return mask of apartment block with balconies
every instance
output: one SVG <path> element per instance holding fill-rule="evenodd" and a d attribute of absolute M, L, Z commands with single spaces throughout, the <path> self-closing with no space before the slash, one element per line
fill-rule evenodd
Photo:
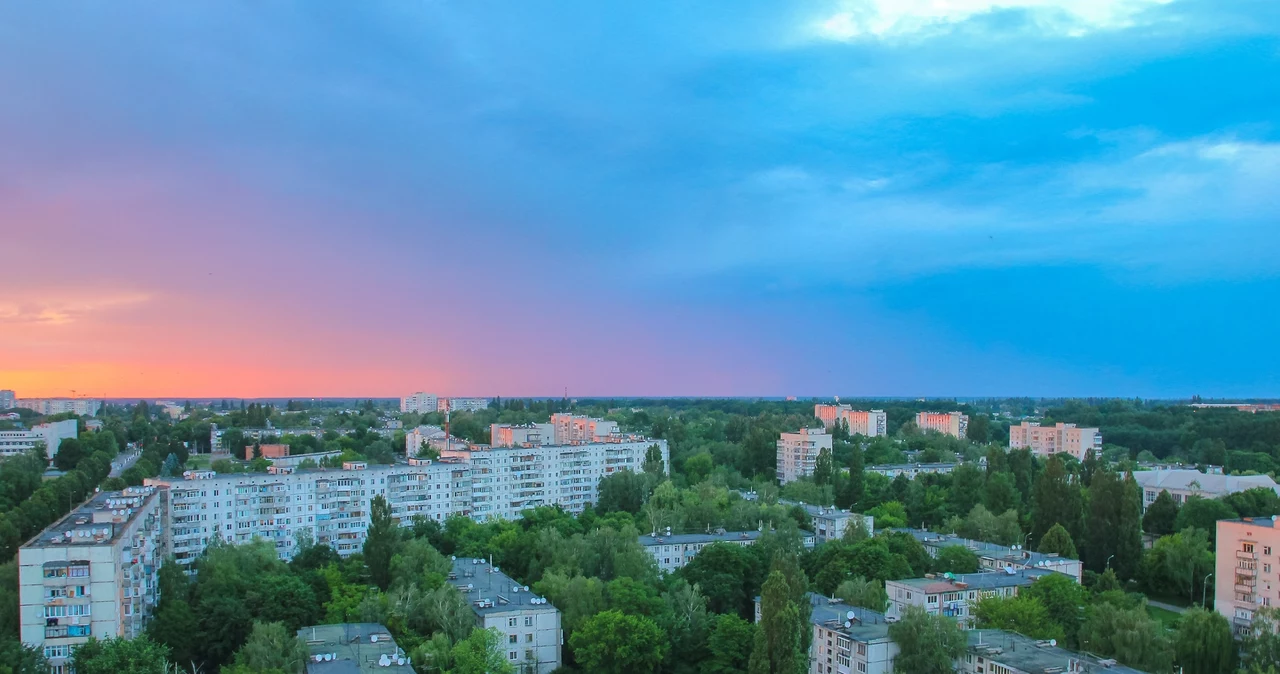
<path fill-rule="evenodd" d="M 813 474 L 818 455 L 824 449 L 830 451 L 832 447 L 832 437 L 822 428 L 805 428 L 793 433 L 782 433 L 776 444 L 777 458 L 777 478 L 780 484 L 785 484 Z"/>
<path fill-rule="evenodd" d="M 1217 523 L 1214 582 L 1215 582 L 1214 609 L 1230 621 L 1236 634 L 1240 636 L 1248 634 L 1256 609 L 1280 605 L 1280 530 L 1274 517 L 1222 520 Z"/>

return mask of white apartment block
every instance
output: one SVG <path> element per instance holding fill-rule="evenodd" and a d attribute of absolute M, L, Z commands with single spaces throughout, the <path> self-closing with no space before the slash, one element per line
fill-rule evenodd
<path fill-rule="evenodd" d="M 1259 608 L 1280 606 L 1280 540 L 1280 530 L 1275 517 L 1261 517 L 1217 521 L 1214 580 L 1215 584 L 1214 609 L 1230 621 L 1236 634 L 1242 636 L 1249 633 L 1254 614 Z"/>
<path fill-rule="evenodd" d="M 1081 582 L 1083 570 L 1082 563 L 1078 560 L 1059 556 L 1055 553 L 1044 553 L 1027 550 L 1018 545 L 1008 546 L 965 538 L 952 534 L 938 533 L 920 529 L 897 529 L 910 534 L 920 542 L 931 556 L 936 558 L 941 551 L 947 547 L 957 545 L 965 547 L 977 555 L 981 568 L 995 571 L 1033 569 L 1041 569 L 1058 572 L 1073 578 L 1077 583 Z"/>
<path fill-rule="evenodd" d="M 442 452 L 442 459 L 459 461 L 470 467 L 472 490 L 471 515 L 478 520 L 518 518 L 523 510 L 545 505 L 559 505 L 572 513 L 580 513 L 586 503 L 597 503 L 599 480 L 622 469 L 641 473 L 648 447 L 658 445 L 665 470 L 669 463 L 669 450 L 666 440 L 651 440 L 633 436 L 614 436 L 612 441 L 581 444 L 499 447 L 478 445 Z"/>
<path fill-rule="evenodd" d="M 535 446 L 545 444 L 556 444 L 556 425 L 548 423 L 515 424 L 492 424 L 490 444 L 495 447 Z"/>
<path fill-rule="evenodd" d="M 900 649 L 888 636 L 888 621 L 884 614 L 860 607 L 848 605 L 832 598 L 811 593 L 810 600 L 812 607 L 809 620 L 813 630 L 807 671 L 811 674 L 889 674 L 893 672 L 893 662 Z"/>
<path fill-rule="evenodd" d="M 16 399 L 16 407 L 32 410 L 43 415 L 59 414 L 70 412 L 80 416 L 95 416 L 100 409 L 102 404 L 101 400 L 61 398 L 29 398 L 29 399 Z"/>
<path fill-rule="evenodd" d="M 881 410 L 854 410 L 849 404 L 815 404 L 815 416 L 823 422 L 824 428 L 831 430 L 837 423 L 842 422 L 847 426 L 850 434 L 870 437 L 887 435 L 887 414 Z"/>
<path fill-rule="evenodd" d="M 723 542 L 743 546 L 753 545 L 761 535 L 759 531 L 727 532 L 722 529 L 713 533 L 643 535 L 639 537 L 640 544 L 654 557 L 660 570 L 669 573 L 684 567 L 705 547 L 714 543 Z"/>
<path fill-rule="evenodd" d="M 158 598 L 158 569 L 164 557 L 162 494 L 153 488 L 145 487 L 99 493 L 21 547 L 18 554 L 20 640 L 43 651 L 54 674 L 69 674 L 71 651 L 91 636 L 101 639 L 113 637 L 132 638 L 141 634 Z"/>
<path fill-rule="evenodd" d="M 868 536 L 875 535 L 873 516 L 860 514 L 828 506 L 816 506 L 783 499 L 778 499 L 779 504 L 789 506 L 800 506 L 807 512 L 811 519 L 814 530 L 815 543 L 819 544 L 834 540 L 841 540 L 849 526 L 860 521 Z"/>
<path fill-rule="evenodd" d="M 866 472 L 881 474 L 891 479 L 895 478 L 899 475 L 906 475 L 910 480 L 921 474 L 948 474 L 954 471 L 957 464 L 953 463 L 912 463 L 910 464 L 886 464 L 867 467 Z"/>
<path fill-rule="evenodd" d="M 438 410 L 439 403 L 436 395 L 422 392 L 418 392 L 400 399 L 400 411 L 403 413 L 423 413 L 440 411 Z"/>
<path fill-rule="evenodd" d="M 1141 674 L 1145 673 L 1118 663 L 1113 659 L 1104 659 L 1087 653 L 1071 651 L 1060 647 L 1053 640 L 1035 640 L 1017 633 L 984 629 L 966 631 L 967 645 L 965 651 L 955 662 L 957 674 L 1088 674 L 1105 672 L 1109 674 Z"/>
<path fill-rule="evenodd" d="M 419 451 L 433 440 L 442 439 L 446 437 L 444 430 L 438 426 L 422 425 L 410 430 L 406 434 L 406 451 L 409 458 L 416 457 Z"/>
<path fill-rule="evenodd" d="M 74 439 L 78 437 L 78 422 L 74 418 L 61 421 L 36 425 L 29 429 L 15 430 L 0 430 L 0 456 L 10 456 L 28 451 L 41 443 L 45 445 L 46 458 L 50 460 L 54 457 L 63 439 Z"/>
<path fill-rule="evenodd" d="M 915 417 L 916 425 L 922 432 L 931 430 L 963 440 L 966 436 L 968 422 L 968 416 L 959 412 L 942 413 L 924 412 L 918 412 Z"/>
<path fill-rule="evenodd" d="M 370 502 L 377 495 L 384 495 L 401 524 L 407 526 L 416 514 L 439 522 L 451 515 L 469 515 L 470 480 L 468 467 L 423 461 L 387 466 L 350 462 L 341 470 L 312 469 L 262 473 L 218 474 L 212 471 L 189 471 L 181 478 L 153 478 L 146 482 L 167 492 L 166 527 L 170 550 L 181 565 L 190 566 L 214 536 L 239 545 L 259 537 L 274 544 L 281 559 L 290 559 L 296 550 L 297 536 L 305 530 L 318 543 L 326 544 L 343 556 L 361 551 L 370 519 Z"/>
<path fill-rule="evenodd" d="M 446 411 L 454 412 L 461 411 L 474 412 L 484 410 L 488 408 L 490 401 L 486 398 L 441 398 L 438 400 L 437 411 L 443 412 Z"/>
<path fill-rule="evenodd" d="M 829 451 L 832 449 L 832 436 L 826 433 L 825 429 L 809 429 L 805 428 L 793 433 L 782 433 L 776 445 L 777 453 L 777 478 L 780 484 L 785 484 L 813 474 L 817 457 L 821 450 L 825 449 Z"/>
<path fill-rule="evenodd" d="M 1020 589 L 1029 586 L 1037 579 L 1054 572 L 1042 569 L 1003 570 L 969 574 L 929 574 L 923 578 L 885 581 L 885 589 L 890 600 L 890 615 L 901 615 L 908 606 L 923 607 L 930 615 L 940 615 L 953 618 L 964 628 L 972 627 L 971 607 L 984 597 L 1015 597 Z"/>
<path fill-rule="evenodd" d="M 0 410 L 12 409 L 16 407 L 16 396 L 14 390 L 0 390 Z"/>
<path fill-rule="evenodd" d="M 560 611 L 545 598 L 531 593 L 529 587 L 520 585 L 483 559 L 455 558 L 447 581 L 462 593 L 473 609 L 477 628 L 495 629 L 503 635 L 500 646 L 507 661 L 519 671 L 532 671 L 538 674 L 548 674 L 560 667 L 563 636 Z"/>
<path fill-rule="evenodd" d="M 1180 505 L 1193 496 L 1212 499 L 1255 488 L 1266 488 L 1280 493 L 1280 486 L 1268 475 L 1252 475 L 1246 476 L 1224 475 L 1220 473 L 1203 473 L 1193 469 L 1159 469 L 1137 471 L 1133 473 L 1135 480 L 1143 490 L 1143 511 L 1154 502 L 1161 491 L 1168 491 L 1175 502 Z"/>
<path fill-rule="evenodd" d="M 1099 455 L 1102 449 L 1102 439 L 1098 428 L 1081 428 L 1073 424 L 1059 423 L 1051 427 L 1042 426 L 1036 422 L 1023 421 L 1019 426 L 1010 426 L 1009 449 L 1020 449 L 1029 448 L 1036 456 L 1047 457 L 1057 453 L 1066 453 L 1080 460 L 1084 460 L 1088 451 L 1092 450 Z"/>

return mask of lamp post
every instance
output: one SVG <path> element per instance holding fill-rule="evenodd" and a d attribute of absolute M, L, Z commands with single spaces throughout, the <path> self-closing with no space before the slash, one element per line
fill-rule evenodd
<path fill-rule="evenodd" d="M 1029 541 L 1029 539 L 1033 534 L 1033 532 L 1028 532 L 1024 537 L 1024 542 L 1023 549 L 1026 549 Z"/>
<path fill-rule="evenodd" d="M 1106 563 L 1106 569 L 1109 569 L 1109 565 L 1111 560 L 1116 555 L 1112 554 L 1107 558 Z"/>
<path fill-rule="evenodd" d="M 1207 598 L 1207 582 L 1210 577 L 1214 576 L 1213 572 L 1208 573 L 1202 582 L 1202 608 L 1205 607 L 1206 602 Z"/>

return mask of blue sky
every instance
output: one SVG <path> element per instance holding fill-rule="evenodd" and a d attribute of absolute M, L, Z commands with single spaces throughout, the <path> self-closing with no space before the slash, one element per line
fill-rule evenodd
<path fill-rule="evenodd" d="M 244 394 L 387 395 L 425 388 L 460 394 L 575 395 L 959 395 L 1280 396 L 1280 366 L 1270 352 L 1280 337 L 1280 4 L 1265 1 L 1015 0 L 642 3 L 437 2 L 84 4 L 77 13 L 31 3 L 0 8 L 0 136 L 0 231 L 27 262 L 0 272 L 0 320 L 11 325 L 0 352 L 23 364 L 0 373 L 31 388 L 87 388 L 120 395 L 153 390 L 158 372 L 181 372 L 156 392 Z M 186 347 L 137 347 L 140 333 L 191 334 Z M 37 263 L 37 254 L 85 238 L 98 242 Z M 272 326 L 246 338 L 243 325 Z"/>

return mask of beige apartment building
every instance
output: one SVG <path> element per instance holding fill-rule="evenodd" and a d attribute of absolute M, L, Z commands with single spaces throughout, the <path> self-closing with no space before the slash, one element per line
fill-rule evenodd
<path fill-rule="evenodd" d="M 855 410 L 848 404 L 816 404 L 814 414 L 823 424 L 826 429 L 830 430 L 839 422 L 844 422 L 848 428 L 851 435 L 860 435 L 871 437 L 887 435 L 887 414 L 881 410 Z"/>
<path fill-rule="evenodd" d="M 822 449 L 832 450 L 832 436 L 826 433 L 825 429 L 801 429 L 793 433 L 782 433 L 776 445 L 777 457 L 777 478 L 780 484 L 785 484 L 813 474 L 817 457 Z"/>
<path fill-rule="evenodd" d="M 1255 610 L 1280 605 L 1280 556 L 1280 530 L 1274 517 L 1222 520 L 1217 523 L 1214 608 L 1230 621 L 1236 634 L 1241 636 L 1248 634 Z"/>
<path fill-rule="evenodd" d="M 1036 456 L 1047 457 L 1057 453 L 1067 453 L 1079 460 L 1083 460 L 1090 449 L 1099 454 L 1102 448 L 1102 439 L 1098 428 L 1081 428 L 1073 424 L 1059 423 L 1051 427 L 1042 426 L 1036 422 L 1023 421 L 1019 426 L 1010 426 L 1009 449 L 1020 449 L 1029 448 Z"/>
<path fill-rule="evenodd" d="M 926 412 L 918 412 L 915 418 L 916 425 L 922 432 L 931 430 L 963 440 L 966 436 L 969 417 L 959 412 L 942 413 Z"/>
<path fill-rule="evenodd" d="M 69 674 L 71 652 L 91 636 L 101 639 L 112 637 L 132 638 L 140 634 L 158 599 L 158 571 L 165 554 L 163 531 L 163 493 L 151 487 L 136 487 L 117 492 L 99 493 L 19 548 L 18 556 L 20 640 L 43 651 L 53 674 Z"/>

